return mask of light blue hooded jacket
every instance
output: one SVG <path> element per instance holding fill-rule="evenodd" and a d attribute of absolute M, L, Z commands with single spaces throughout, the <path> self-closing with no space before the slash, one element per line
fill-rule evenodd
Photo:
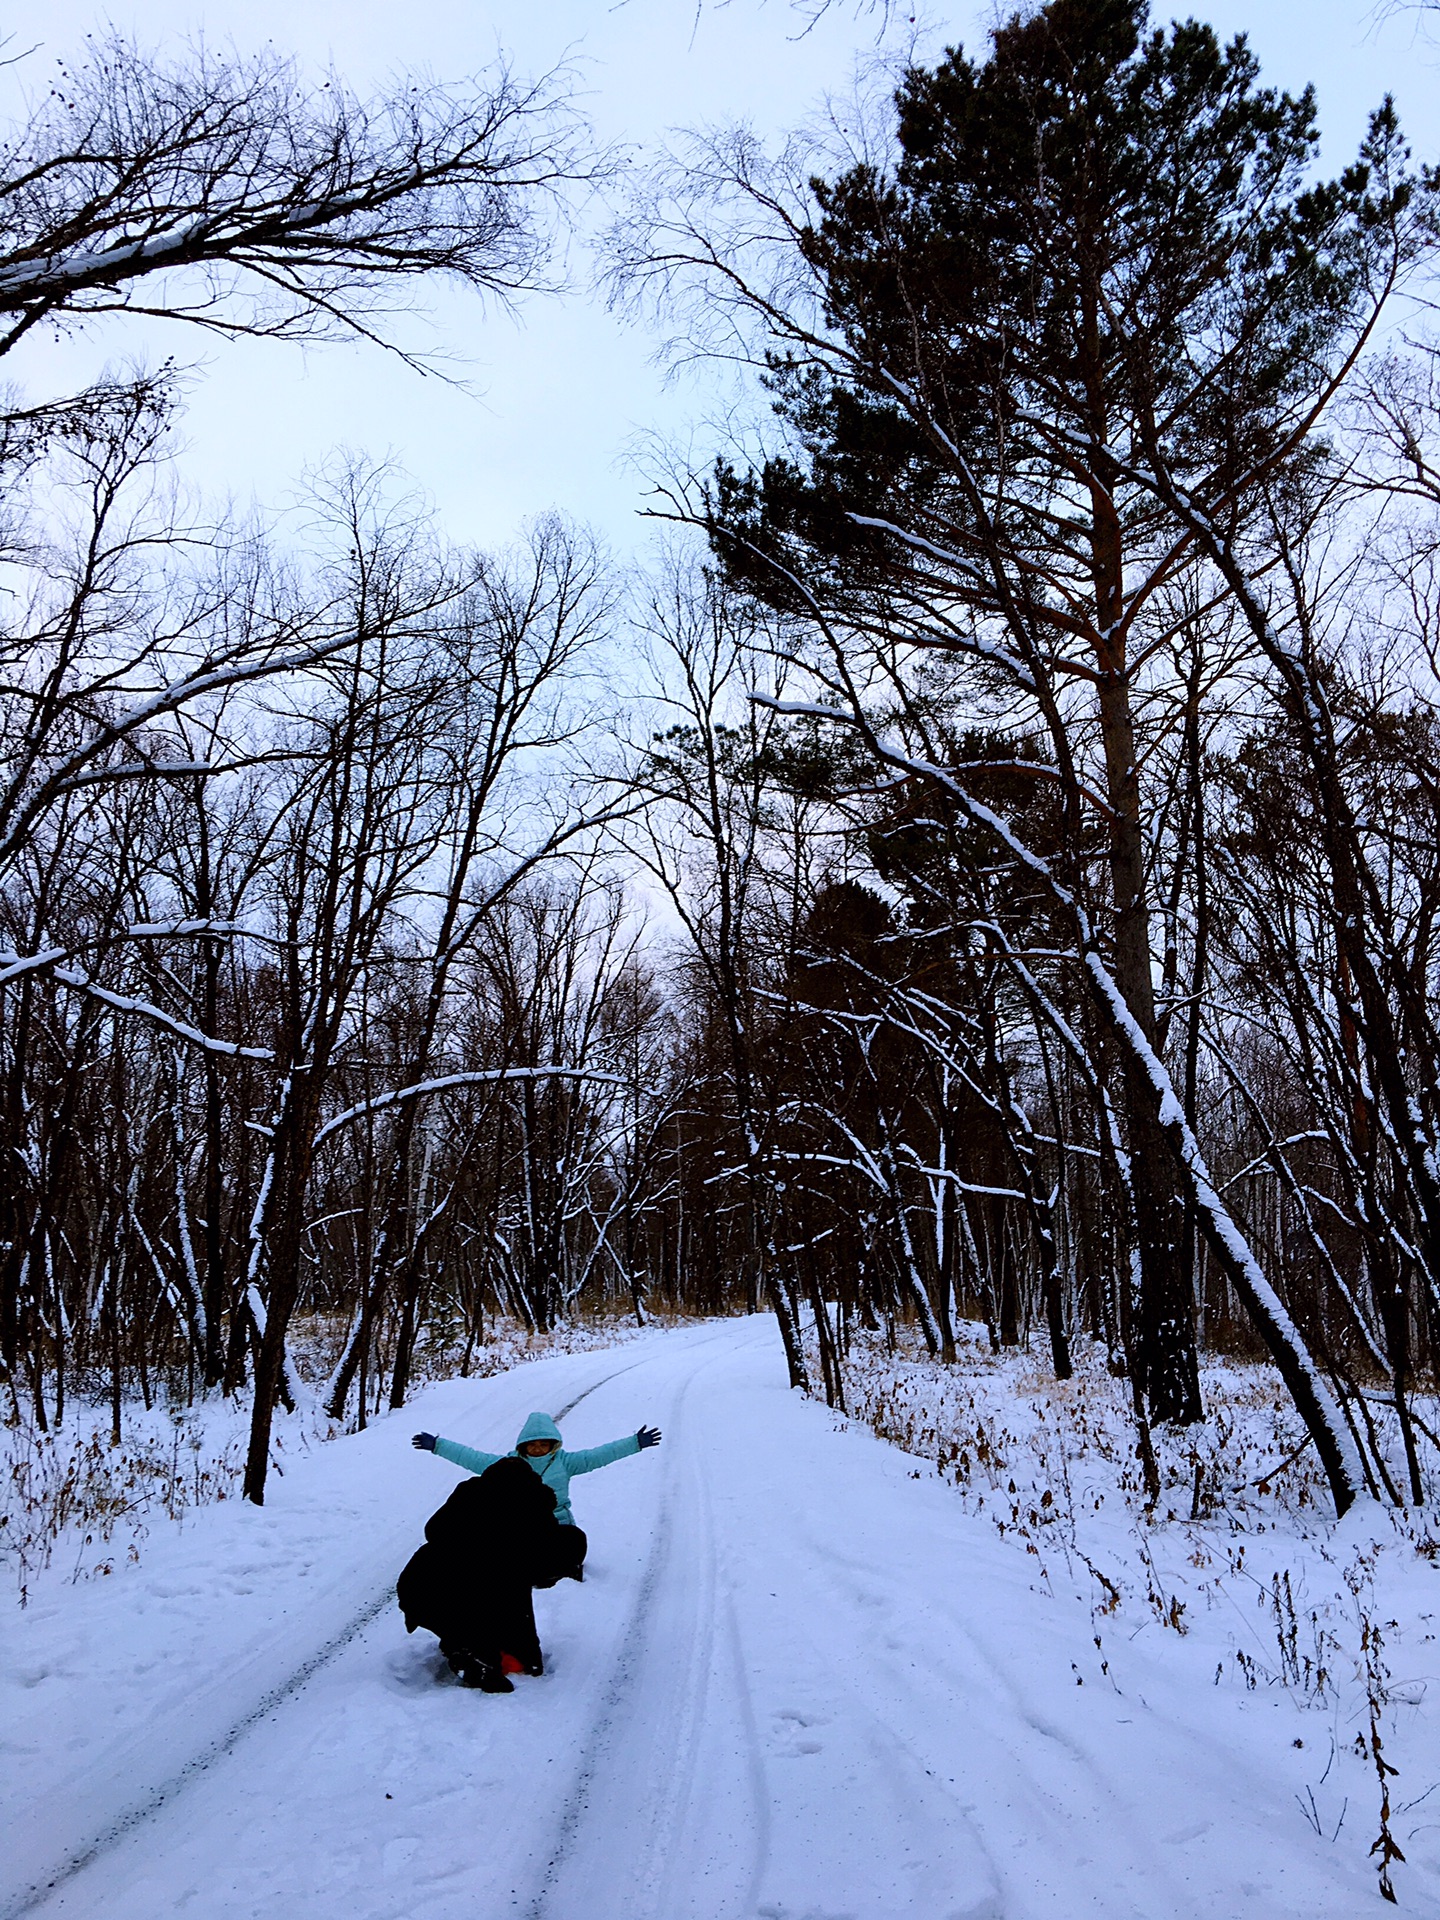
<path fill-rule="evenodd" d="M 573 1476 L 593 1471 L 640 1451 L 638 1437 L 633 1434 L 597 1447 L 569 1452 L 562 1447 L 539 1459 L 517 1454 L 521 1444 L 536 1439 L 562 1440 L 557 1423 L 542 1411 L 529 1415 L 510 1454 L 524 1458 L 556 1496 L 555 1520 L 564 1525 L 575 1525 L 569 1502 L 569 1482 Z M 433 1448 L 436 1455 L 474 1474 L 481 1474 L 503 1456 L 477 1450 L 440 1437 Z"/>

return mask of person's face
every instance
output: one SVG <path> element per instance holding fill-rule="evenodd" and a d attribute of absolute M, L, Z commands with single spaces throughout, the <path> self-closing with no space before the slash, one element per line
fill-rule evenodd
<path fill-rule="evenodd" d="M 519 1452 L 529 1458 L 542 1458 L 555 1451 L 559 1443 L 549 1439 L 534 1439 L 521 1444 Z"/>

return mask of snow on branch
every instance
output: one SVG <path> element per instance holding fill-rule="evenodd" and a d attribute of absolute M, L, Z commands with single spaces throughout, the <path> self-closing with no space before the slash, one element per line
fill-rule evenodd
<path fill-rule="evenodd" d="M 146 1019 L 205 1051 L 232 1057 L 268 1062 L 275 1058 L 271 1050 L 243 1046 L 207 1035 L 170 1015 L 150 1002 L 117 993 L 101 986 L 71 969 L 55 966 L 50 976 L 73 991 L 95 999 L 120 1012 L 133 1014 Z"/>
<path fill-rule="evenodd" d="M 342 1112 L 320 1128 L 315 1137 L 316 1146 L 348 1124 L 401 1102 L 462 1086 L 501 1082 L 549 1079 L 567 1079 L 629 1088 L 633 1083 L 623 1077 L 587 1069 L 556 1066 L 533 1068 L 505 1068 L 465 1072 L 435 1078 L 377 1096 Z"/>
<path fill-rule="evenodd" d="M 125 763 L 119 766 L 88 769 L 62 782 L 53 790 L 57 797 L 91 785 L 152 777 L 209 776 L 224 770 L 208 762 L 161 762 L 142 761 Z"/>
<path fill-rule="evenodd" d="M 19 955 L 12 952 L 0 951 L 0 985 L 25 974 L 51 967 L 67 958 L 69 950 L 65 948 L 54 948 L 27 955 Z"/>
<path fill-rule="evenodd" d="M 363 102 L 332 73 L 322 88 L 275 54 L 223 57 L 202 46 L 163 64 L 112 32 L 6 141 L 11 163 L 0 184 L 7 244 L 0 253 L 0 312 L 14 317 L 0 352 L 48 314 L 128 307 L 230 333 L 287 334 L 343 330 L 374 337 L 365 323 L 386 281 L 442 272 L 502 294 L 541 282 L 550 244 L 538 207 L 566 181 L 588 179 L 596 172 L 560 74 L 525 85 L 504 71 L 458 87 L 406 78 L 386 96 Z M 147 281 L 161 289 L 144 305 L 135 290 Z M 193 291 L 173 277 L 183 268 L 195 275 Z"/>

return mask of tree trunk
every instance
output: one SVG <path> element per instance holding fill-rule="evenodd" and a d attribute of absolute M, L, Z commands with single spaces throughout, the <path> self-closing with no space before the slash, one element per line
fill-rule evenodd
<path fill-rule="evenodd" d="M 1140 1383 L 1152 1420 L 1183 1425 L 1202 1419 L 1191 1272 L 1184 1259 L 1185 1231 L 1184 1206 L 1173 1157 L 1154 1116 L 1154 1095 L 1143 1068 L 1131 1057 L 1125 1067 L 1125 1107 L 1139 1245 L 1140 1275 L 1136 1353 Z M 1149 920 L 1145 891 L 1145 848 L 1140 822 L 1140 797 L 1129 680 L 1121 646 L 1116 645 L 1107 661 L 1099 701 L 1111 809 L 1110 864 L 1113 894 L 1114 977 L 1149 1049 L 1158 1053 Z"/>

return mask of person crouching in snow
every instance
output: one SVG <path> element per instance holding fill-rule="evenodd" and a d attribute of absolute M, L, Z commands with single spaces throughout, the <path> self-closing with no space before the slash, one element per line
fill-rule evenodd
<path fill-rule="evenodd" d="M 526 1420 L 511 1455 L 503 1456 L 483 1452 L 426 1432 L 416 1434 L 411 1441 L 416 1449 L 427 1450 L 473 1474 L 483 1475 L 502 1458 L 524 1458 L 556 1498 L 555 1517 L 563 1530 L 563 1577 L 583 1581 L 583 1565 L 588 1545 L 587 1537 L 575 1523 L 569 1500 L 569 1483 L 574 1476 L 594 1471 L 659 1443 L 662 1436 L 657 1428 L 641 1426 L 636 1433 L 593 1448 L 570 1451 L 564 1448 L 559 1427 L 549 1415 L 535 1411 Z"/>
<path fill-rule="evenodd" d="M 555 1497 L 518 1458 L 504 1458 L 476 1478 L 461 1483 L 427 1524 L 425 1544 L 412 1556 L 397 1581 L 397 1595 L 408 1633 L 422 1627 L 437 1635 L 441 1651 L 463 1684 L 492 1693 L 513 1693 L 510 1671 L 540 1674 L 544 1666 L 533 1613 L 533 1587 L 553 1585 L 568 1563 L 563 1530 L 555 1520 Z"/>

